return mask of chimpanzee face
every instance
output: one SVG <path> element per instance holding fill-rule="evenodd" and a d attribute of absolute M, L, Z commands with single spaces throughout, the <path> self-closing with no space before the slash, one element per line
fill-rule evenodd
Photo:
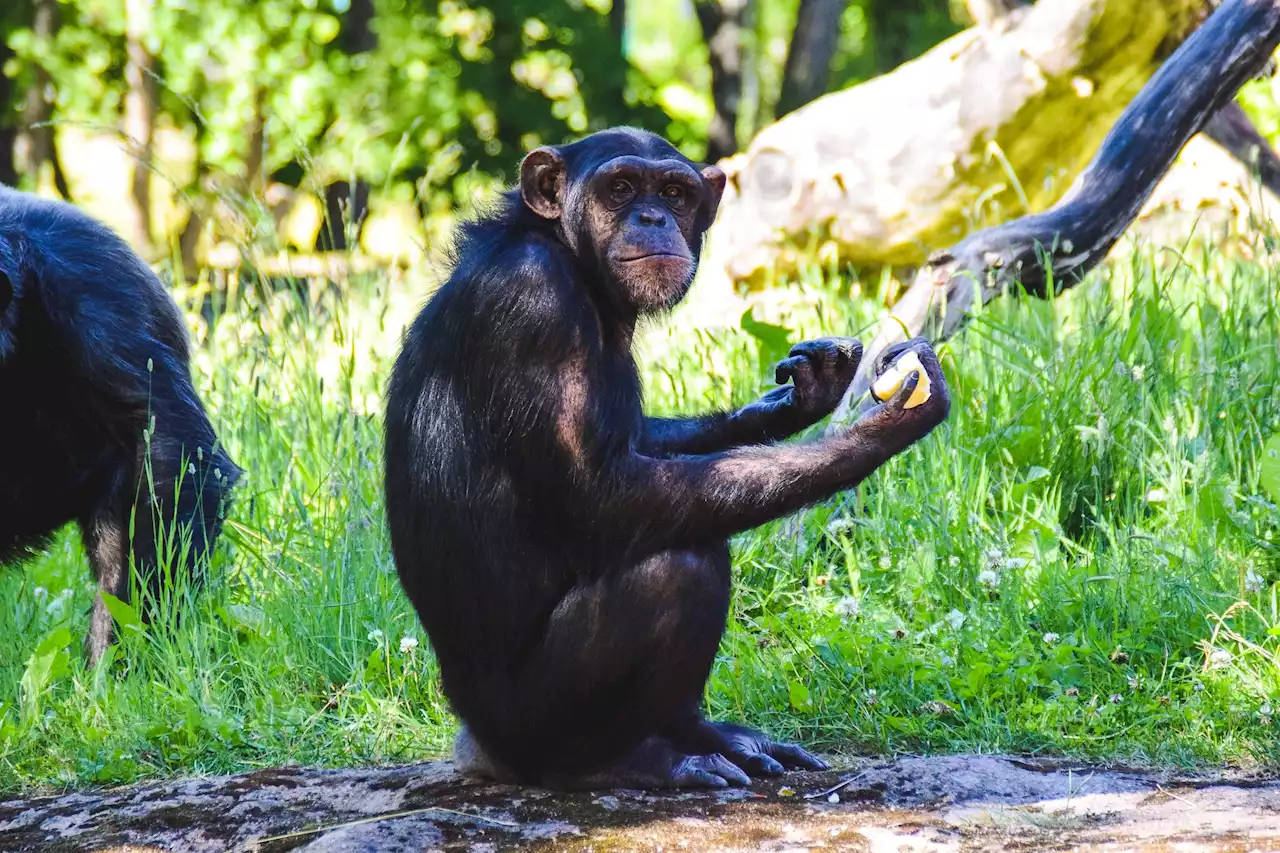
<path fill-rule="evenodd" d="M 725 174 L 713 165 L 700 170 L 663 140 L 650 134 L 624 130 L 599 133 L 564 148 L 544 148 L 530 153 L 522 168 L 522 195 L 527 205 L 539 215 L 560 221 L 562 236 L 573 251 L 595 271 L 608 291 L 607 296 L 641 314 L 671 308 L 685 296 L 696 271 L 703 234 L 713 219 L 724 187 Z"/>

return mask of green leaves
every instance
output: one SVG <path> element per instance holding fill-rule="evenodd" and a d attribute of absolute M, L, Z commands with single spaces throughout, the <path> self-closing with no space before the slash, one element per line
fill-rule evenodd
<path fill-rule="evenodd" d="M 740 327 L 758 341 L 760 348 L 760 360 L 762 365 L 770 365 L 785 358 L 791 347 L 794 335 L 792 330 L 784 326 L 767 323 L 754 319 L 754 308 L 749 308 L 740 318 Z"/>
<path fill-rule="evenodd" d="M 123 635 L 141 633 L 145 630 L 144 624 L 139 614 L 133 606 L 104 591 L 100 593 L 108 611 L 119 626 Z"/>
<path fill-rule="evenodd" d="M 1259 484 L 1267 493 L 1273 502 L 1280 503 L 1280 434 L 1276 434 L 1266 441 L 1262 449 L 1259 467 Z"/>
<path fill-rule="evenodd" d="M 794 679 L 789 682 L 789 699 L 791 707 L 798 712 L 807 712 L 812 711 L 813 707 L 810 692 L 808 687 L 800 681 Z"/>
<path fill-rule="evenodd" d="M 67 672 L 69 664 L 69 657 L 66 648 L 71 643 L 71 633 L 67 627 L 59 627 L 46 635 L 29 658 L 20 683 L 22 718 L 24 723 L 30 723 L 39 716 L 42 698 L 54 682 Z"/>

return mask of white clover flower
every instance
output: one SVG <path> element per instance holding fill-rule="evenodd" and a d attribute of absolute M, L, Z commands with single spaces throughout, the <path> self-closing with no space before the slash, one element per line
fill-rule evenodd
<path fill-rule="evenodd" d="M 1134 381 L 1141 382 L 1145 377 L 1145 366 L 1138 364 L 1134 364 L 1131 370 L 1131 374 Z"/>
<path fill-rule="evenodd" d="M 1029 563 L 1025 558 L 1010 557 L 1004 563 L 1004 568 L 1007 570 L 1018 570 L 1023 568 Z"/>
<path fill-rule="evenodd" d="M 1061 638 L 1059 634 L 1054 632 L 1048 632 L 1043 635 L 1042 639 L 1045 644 L 1054 645 L 1058 643 Z"/>
<path fill-rule="evenodd" d="M 1263 578 L 1251 568 L 1245 573 L 1244 586 L 1247 591 L 1253 593 L 1261 592 L 1264 584 Z"/>
<path fill-rule="evenodd" d="M 46 599 L 48 595 L 48 590 L 42 586 L 36 586 L 33 591 L 33 595 L 38 601 L 42 601 Z"/>
<path fill-rule="evenodd" d="M 891 556 L 885 555 L 880 557 L 878 565 L 881 570 L 888 570 L 892 568 L 892 561 Z"/>
<path fill-rule="evenodd" d="M 986 557 L 989 564 L 993 566 L 998 566 L 1002 564 L 1004 560 L 1004 554 L 997 548 L 989 548 L 986 553 Z"/>
<path fill-rule="evenodd" d="M 851 596 L 843 596 L 836 604 L 834 609 L 837 615 L 845 619 L 851 619 L 857 617 L 860 611 L 860 602 L 855 598 Z"/>
<path fill-rule="evenodd" d="M 955 657 L 945 652 L 941 652 L 938 659 L 941 666 L 945 668 L 949 668 L 955 665 L 956 661 Z"/>
<path fill-rule="evenodd" d="M 379 644 L 385 636 L 382 630 L 374 629 L 366 636 L 368 640 Z"/>
<path fill-rule="evenodd" d="M 1209 661 L 1211 668 L 1223 668 L 1229 665 L 1232 661 L 1233 657 L 1229 651 L 1222 649 L 1215 649 L 1210 655 Z"/>
<path fill-rule="evenodd" d="M 959 630 L 967 620 L 967 616 L 963 613 L 956 609 L 952 609 L 944 618 L 953 630 Z"/>
<path fill-rule="evenodd" d="M 950 567 L 954 568 L 959 567 L 961 562 L 959 556 L 953 555 L 948 558 L 948 563 Z"/>
<path fill-rule="evenodd" d="M 999 575 L 994 571 L 987 569 L 981 572 L 978 577 L 978 583 L 983 587 L 990 590 L 994 590 L 999 584 Z"/>
<path fill-rule="evenodd" d="M 1273 707 L 1268 703 L 1264 702 L 1260 707 L 1258 713 L 1265 721 L 1273 715 Z"/>
<path fill-rule="evenodd" d="M 412 636 L 405 636 L 400 639 L 399 646 L 400 652 L 403 654 L 410 654 L 416 649 L 419 644 L 418 639 Z"/>
<path fill-rule="evenodd" d="M 1146 501 L 1149 503 L 1164 503 L 1167 499 L 1167 495 L 1164 489 L 1159 487 L 1151 488 L 1146 495 Z"/>
<path fill-rule="evenodd" d="M 1110 699 L 1110 703 L 1117 705 L 1122 704 L 1123 698 L 1121 694 L 1115 693 L 1117 694 L 1111 694 Z"/>
<path fill-rule="evenodd" d="M 837 534 L 845 532 L 851 529 L 854 525 L 854 520 L 846 516 L 841 516 L 830 521 L 827 526 L 827 532 L 831 534 Z"/>
<path fill-rule="evenodd" d="M 1174 416 L 1171 414 L 1165 417 L 1162 421 L 1162 428 L 1167 432 L 1173 433 L 1176 428 L 1176 424 Z"/>

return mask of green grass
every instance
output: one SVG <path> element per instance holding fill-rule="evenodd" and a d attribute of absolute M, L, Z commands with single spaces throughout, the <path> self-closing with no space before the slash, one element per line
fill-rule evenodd
<path fill-rule="evenodd" d="M 838 752 L 1013 750 L 1168 764 L 1276 764 L 1280 757 L 1272 707 L 1280 707 L 1280 509 L 1280 276 L 1270 267 L 1212 257 L 1174 264 L 1168 252 L 1122 263 L 1055 302 L 999 301 L 943 352 L 955 402 L 949 423 L 875 475 L 859 492 L 737 538 L 733 617 L 708 691 L 711 712 Z M 287 293 L 195 328 L 202 342 L 195 370 L 229 452 L 248 471 L 205 595 L 178 590 L 169 610 L 183 615 L 177 627 L 130 628 L 108 664 L 86 671 L 78 653 L 93 590 L 77 535 L 68 529 L 45 555 L 0 577 L 0 679 L 0 789 L 27 790 L 121 782 L 167 774 L 227 772 L 292 762 L 329 765 L 418 760 L 446 755 L 453 728 L 424 636 L 398 587 L 384 526 L 380 486 L 380 394 L 400 333 L 421 300 L 400 284 L 375 277 L 302 305 Z M 773 349 L 739 328 L 697 329 L 673 321 L 648 330 L 641 355 L 652 410 L 670 413 L 746 401 L 764 389 Z M 800 336 L 863 332 L 877 311 L 869 300 L 848 300 L 816 276 L 773 299 L 767 318 Z"/>

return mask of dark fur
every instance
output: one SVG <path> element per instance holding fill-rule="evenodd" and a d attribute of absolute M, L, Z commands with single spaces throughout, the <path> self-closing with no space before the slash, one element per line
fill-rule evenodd
<path fill-rule="evenodd" d="M 117 235 L 73 207 L 0 187 L 0 401 L 0 563 L 16 560 L 39 548 L 66 522 L 77 521 L 100 589 L 129 600 L 130 530 L 135 563 L 151 584 L 157 583 L 158 554 L 182 547 L 169 539 L 176 519 L 180 536 L 189 534 L 185 569 L 191 569 L 217 537 L 224 498 L 242 473 L 221 450 L 190 378 L 187 332 L 178 309 L 157 278 Z M 95 605 L 86 649 L 95 661 L 112 640 L 112 620 L 99 598 Z M 150 444 L 152 493 L 143 463 L 148 454 L 144 431 L 154 421 Z"/>
<path fill-rule="evenodd" d="M 409 329 L 389 386 L 386 431 L 386 495 L 395 561 L 439 660 L 445 692 L 466 725 L 457 752 L 466 769 L 483 775 L 550 786 L 743 784 L 746 772 L 772 774 L 786 767 L 821 767 L 808 753 L 739 727 L 705 722 L 698 706 L 725 624 L 730 592 L 729 537 L 851 487 L 944 419 L 949 405 L 945 382 L 927 345 L 914 341 L 934 381 L 934 398 L 914 410 L 901 408 L 915 381 L 841 436 L 801 445 L 773 445 L 834 410 L 855 371 L 861 348 L 848 338 L 801 343 L 779 368 L 779 381 L 795 380 L 740 411 L 677 421 L 645 417 L 631 339 L 638 312 L 626 299 L 637 287 L 683 295 L 687 280 L 617 281 L 586 247 L 615 235 L 600 230 L 638 228 L 627 210 L 614 219 L 582 208 L 585 184 L 599 165 L 622 153 L 660 159 L 680 156 L 663 139 L 636 131 L 615 129 L 557 150 L 564 164 L 564 214 L 556 220 L 538 216 L 514 190 L 488 215 L 461 228 L 453 273 Z M 715 211 L 716 193 L 709 193 L 685 235 L 694 258 Z"/>

